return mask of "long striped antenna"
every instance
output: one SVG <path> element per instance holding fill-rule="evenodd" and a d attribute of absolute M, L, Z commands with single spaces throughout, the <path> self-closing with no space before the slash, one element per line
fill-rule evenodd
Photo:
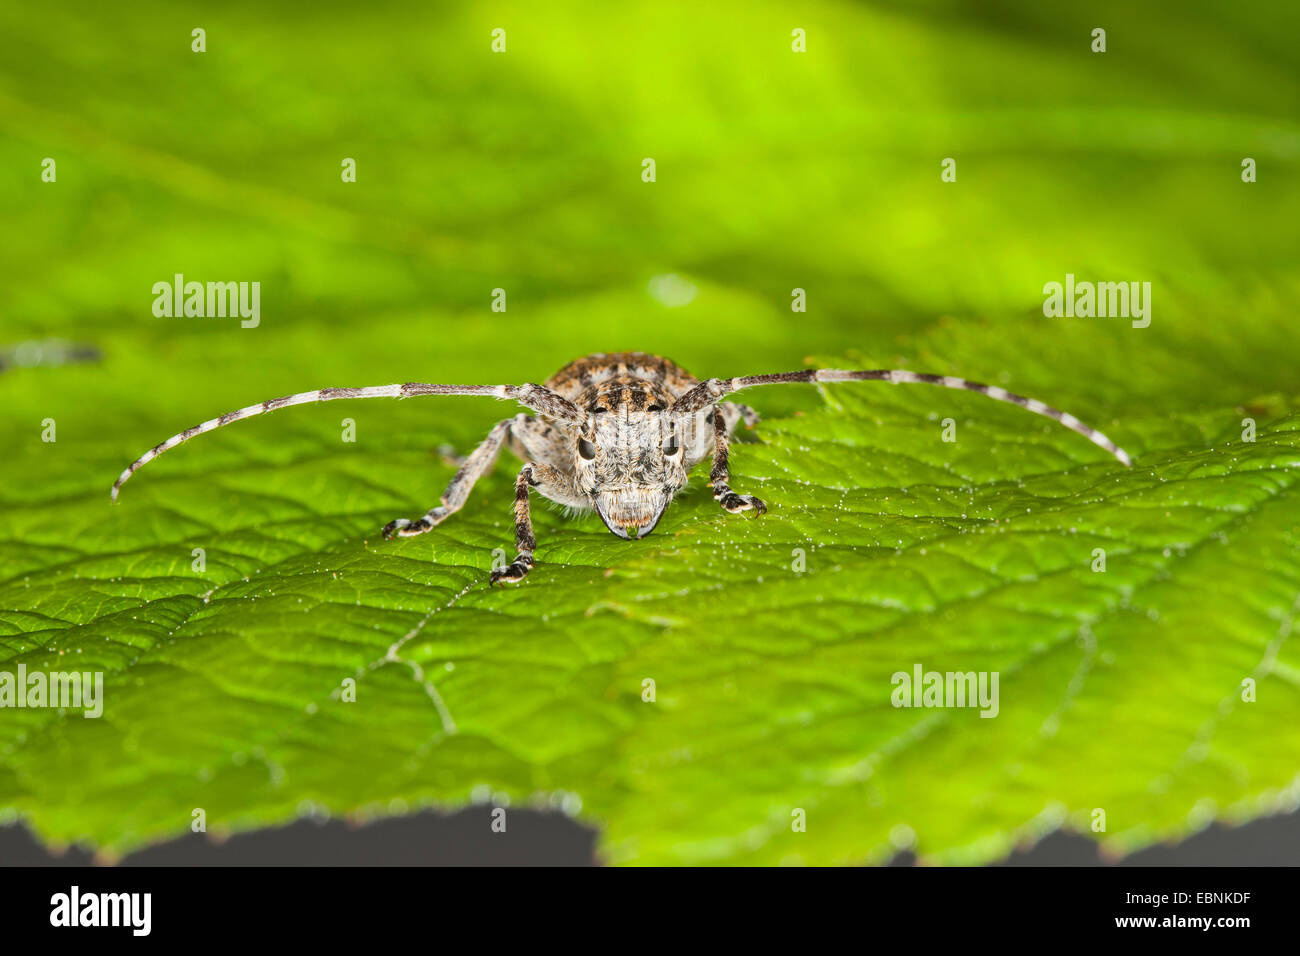
<path fill-rule="evenodd" d="M 200 434 L 212 431 L 234 422 L 289 406 L 351 398 L 402 398 L 431 395 L 470 396 L 485 396 L 514 401 L 552 419 L 570 424 L 583 425 L 587 416 L 579 407 L 539 384 L 482 386 L 407 383 L 382 386 L 328 388 L 284 396 L 224 414 L 178 433 L 144 453 L 124 470 L 112 486 L 110 498 L 115 501 L 122 486 L 139 469 L 165 452 Z"/>
<path fill-rule="evenodd" d="M 987 385 L 955 377 L 916 373 L 903 370 L 868 370 L 808 369 L 798 371 L 702 381 L 679 397 L 673 406 L 673 412 L 693 412 L 714 404 L 721 398 L 742 389 L 763 385 L 790 383 L 812 383 L 858 381 L 881 381 L 896 384 L 908 383 L 925 384 L 972 391 L 993 399 L 1014 404 L 1040 415 L 1050 418 L 1083 436 L 1112 455 L 1125 466 L 1132 466 L 1131 456 L 1101 432 L 1085 424 L 1072 415 L 1049 406 L 1038 400 L 1012 393 L 1000 387 Z"/>

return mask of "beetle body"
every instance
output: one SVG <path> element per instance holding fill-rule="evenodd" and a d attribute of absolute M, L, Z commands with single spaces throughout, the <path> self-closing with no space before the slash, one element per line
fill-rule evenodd
<path fill-rule="evenodd" d="M 720 400 L 740 389 L 772 384 L 877 381 L 895 384 L 925 384 L 976 392 L 1050 418 L 1085 437 L 1128 466 L 1131 458 L 1099 431 L 1040 401 L 960 378 L 892 370 L 811 369 L 724 379 L 698 380 L 667 358 L 638 352 L 592 354 L 566 365 L 543 385 L 451 385 L 420 383 L 352 388 L 329 388 L 285 396 L 231 412 L 183 431 L 152 448 L 124 470 L 113 486 L 112 498 L 139 467 L 188 439 L 239 420 L 292 405 L 352 398 L 476 395 L 516 401 L 532 411 L 497 422 L 483 442 L 466 457 L 436 506 L 418 519 L 397 518 L 382 529 L 385 538 L 427 533 L 463 506 L 475 482 L 491 468 L 505 446 L 524 462 L 515 483 L 516 557 L 509 565 L 492 569 L 490 581 L 519 581 L 533 568 L 535 544 L 528 498 L 533 491 L 570 508 L 595 510 L 612 533 L 628 541 L 650 534 L 694 466 L 711 457 L 709 477 L 715 499 L 725 511 L 765 513 L 766 503 L 753 496 L 734 492 L 729 485 L 728 446 L 738 421 L 754 426 L 759 418 L 749 407 Z"/>

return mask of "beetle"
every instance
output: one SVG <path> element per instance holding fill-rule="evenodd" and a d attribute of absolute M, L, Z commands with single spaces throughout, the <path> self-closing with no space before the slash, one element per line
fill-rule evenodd
<path fill-rule="evenodd" d="M 510 565 L 493 569 L 488 583 L 519 582 L 533 568 L 536 543 L 530 516 L 529 490 L 570 508 L 595 511 L 613 535 L 630 541 L 650 534 L 693 467 L 711 456 L 710 480 L 714 498 L 726 512 L 765 514 L 766 504 L 755 496 L 732 491 L 728 463 L 729 441 L 740 420 L 752 427 L 760 420 L 752 408 L 721 400 L 742 389 L 771 384 L 865 381 L 926 384 L 972 391 L 1050 418 L 1085 437 L 1129 467 L 1132 458 L 1100 432 L 1070 414 L 997 387 L 953 377 L 894 370 L 815 369 L 700 381 L 670 360 L 644 352 L 594 353 L 568 364 L 542 385 L 457 385 L 412 383 L 353 388 L 328 388 L 285 396 L 230 412 L 178 433 L 143 454 L 122 472 L 109 493 L 114 501 L 124 483 L 143 465 L 189 439 L 237 421 L 288 406 L 350 398 L 410 397 L 433 395 L 479 395 L 514 401 L 532 411 L 499 421 L 464 460 L 436 506 L 417 519 L 397 518 L 381 529 L 385 539 L 427 533 L 461 508 L 477 480 L 491 469 L 503 445 L 524 462 L 515 485 L 515 532 L 517 553 Z"/>

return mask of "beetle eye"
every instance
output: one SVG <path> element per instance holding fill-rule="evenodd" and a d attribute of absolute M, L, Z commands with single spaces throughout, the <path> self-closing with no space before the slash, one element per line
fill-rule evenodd
<path fill-rule="evenodd" d="M 578 448 L 579 453 L 583 459 L 588 460 L 594 459 L 596 452 L 596 446 L 585 438 L 579 437 Z"/>
<path fill-rule="evenodd" d="M 663 447 L 663 452 L 666 457 L 671 457 L 677 454 L 681 447 L 676 434 L 672 434 L 667 439 Z"/>

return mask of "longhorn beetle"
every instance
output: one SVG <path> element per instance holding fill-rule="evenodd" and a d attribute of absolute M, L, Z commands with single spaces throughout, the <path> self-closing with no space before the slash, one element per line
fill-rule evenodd
<path fill-rule="evenodd" d="M 414 536 L 431 530 L 463 506 L 475 482 L 491 468 L 503 444 L 525 462 L 516 479 L 515 508 L 517 554 L 510 565 L 492 570 L 489 583 L 520 581 L 534 565 L 535 540 L 529 510 L 529 488 L 558 503 L 577 509 L 594 509 L 611 532 L 626 540 L 639 539 L 650 533 L 694 466 L 711 455 L 710 481 L 714 498 L 728 513 L 766 513 L 766 504 L 757 497 L 731 490 L 727 446 L 739 420 L 751 427 L 759 421 L 752 408 L 720 400 L 741 389 L 770 384 L 863 381 L 927 384 L 973 391 L 1053 419 L 1089 439 L 1127 466 L 1131 457 L 1100 432 L 1039 401 L 959 378 L 894 370 L 817 369 L 699 381 L 671 361 L 655 355 L 633 352 L 590 355 L 568 364 L 543 385 L 456 385 L 413 383 L 354 388 L 329 388 L 290 395 L 224 414 L 172 436 L 131 463 L 113 484 L 110 497 L 115 500 L 122 485 L 143 465 L 186 440 L 238 420 L 293 405 L 349 398 L 411 397 L 429 395 L 478 395 L 513 400 L 536 414 L 521 413 L 497 423 L 461 465 L 437 505 L 417 519 L 398 518 L 382 528 L 384 538 Z"/>

